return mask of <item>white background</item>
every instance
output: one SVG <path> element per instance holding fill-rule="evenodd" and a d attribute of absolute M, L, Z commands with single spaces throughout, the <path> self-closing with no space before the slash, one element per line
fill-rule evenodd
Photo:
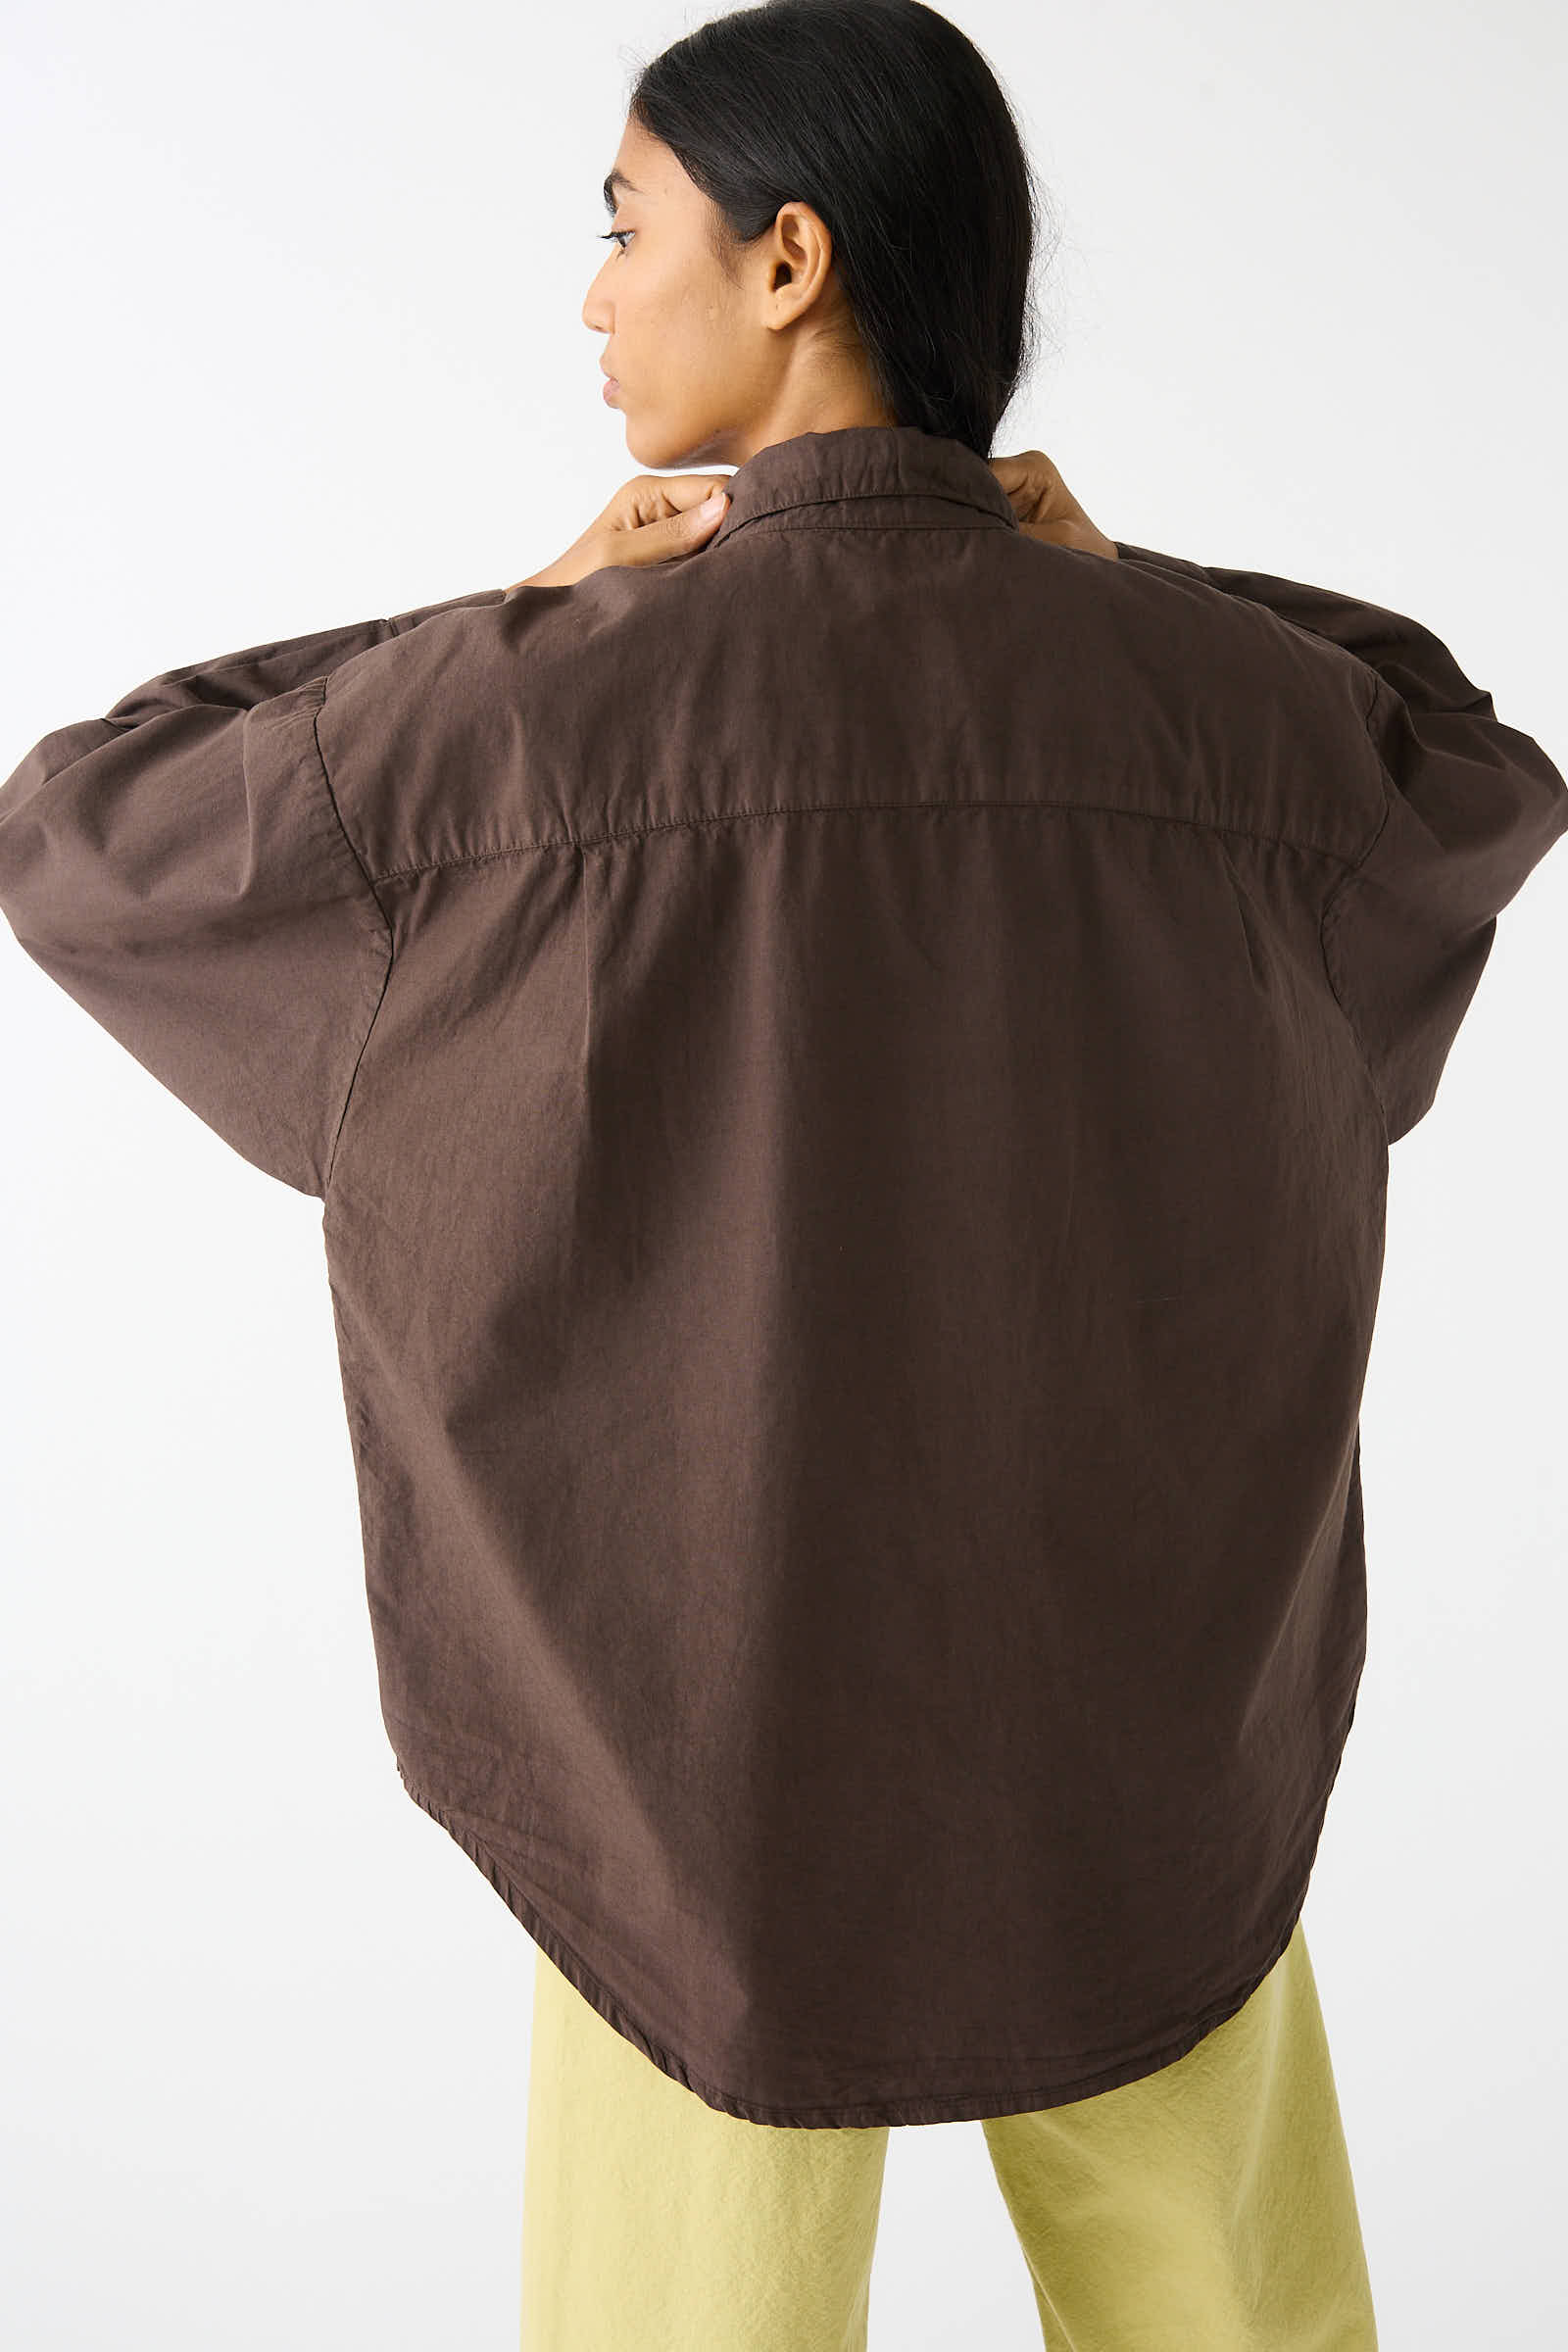
<path fill-rule="evenodd" d="M 27 2352 L 499 2351 L 515 2343 L 532 1946 L 479 1872 L 403 1793 L 378 1714 L 353 1478 L 315 1202 L 255 1171 L 158 1086 L 0 933 L 4 1071 L 1 1655 L 5 2335 Z M 4 36 L 5 536 L 0 766 L 155 672 L 245 645 L 513 582 L 560 554 L 633 471 L 581 318 L 631 72 L 703 12 L 518 6 L 12 4 Z M 1319 0 L 1319 6 L 1101 0 L 1091 9 L 971 4 L 958 19 L 999 70 L 1067 233 L 1043 290 L 1054 341 L 996 446 L 1047 448 L 1102 529 L 1135 543 L 1343 588 L 1424 619 L 1511 722 L 1564 762 L 1564 24 L 1549 0 Z M 1305 1914 L 1361 2204 L 1385 2352 L 1538 2352 L 1568 2337 L 1560 2240 L 1565 2047 L 1562 1651 L 1567 1627 L 1566 852 L 1509 907 L 1431 1114 L 1393 1153 L 1385 1282 L 1363 1415 L 1370 1656 Z M 1038 2345 L 1032 2298 L 976 2123 L 893 2132 L 873 2285 L 873 2352 Z"/>

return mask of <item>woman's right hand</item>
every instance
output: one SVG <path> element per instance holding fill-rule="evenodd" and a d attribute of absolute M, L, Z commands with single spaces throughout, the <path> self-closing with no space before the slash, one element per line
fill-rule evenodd
<path fill-rule="evenodd" d="M 522 587 L 569 585 L 604 567 L 659 564 L 701 549 L 720 523 L 728 503 L 724 474 L 640 475 L 626 483 L 572 546 L 553 564 L 504 592 L 510 597 Z"/>

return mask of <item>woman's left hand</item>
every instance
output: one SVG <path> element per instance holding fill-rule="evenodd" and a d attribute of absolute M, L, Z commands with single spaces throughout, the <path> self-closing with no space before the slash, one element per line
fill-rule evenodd
<path fill-rule="evenodd" d="M 1116 542 L 1098 529 L 1066 486 L 1054 463 L 1040 450 L 1030 450 L 1020 454 L 988 461 L 1002 488 L 1005 491 L 1026 536 L 1118 561 Z"/>
<path fill-rule="evenodd" d="M 509 597 L 521 587 L 569 585 L 604 567 L 657 565 L 699 549 L 718 526 L 729 503 L 722 473 L 685 475 L 639 475 L 623 485 L 597 518 L 562 557 L 539 572 L 506 590 Z M 717 495 L 715 505 L 707 505 L 710 493 Z"/>

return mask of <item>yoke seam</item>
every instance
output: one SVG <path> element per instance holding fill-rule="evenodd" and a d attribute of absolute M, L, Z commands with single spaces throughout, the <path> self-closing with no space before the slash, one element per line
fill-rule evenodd
<path fill-rule="evenodd" d="M 1035 809 L 1044 813 L 1082 813 L 1128 817 L 1284 848 L 1345 865 L 1348 880 L 1369 852 L 1371 844 L 1351 856 L 1319 844 L 1209 819 L 1068 800 L 983 798 L 882 802 L 781 804 L 671 818 L 645 825 L 614 828 L 595 836 L 567 833 L 460 858 L 436 859 L 367 875 L 373 885 L 412 879 L 423 874 L 461 870 L 553 850 L 581 852 L 671 832 L 794 815 L 951 812 L 987 808 Z"/>

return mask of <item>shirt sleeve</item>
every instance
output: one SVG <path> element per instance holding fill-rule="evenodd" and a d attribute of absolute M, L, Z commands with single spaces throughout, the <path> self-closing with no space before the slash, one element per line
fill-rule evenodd
<path fill-rule="evenodd" d="M 328 675 L 345 661 L 458 606 L 501 601 L 498 588 L 345 627 L 270 643 L 164 673 L 131 690 L 103 716 L 83 719 L 45 734 L 0 786 L 0 912 L 30 958 L 191 1110 L 254 1165 L 311 1196 L 324 1197 L 338 1124 L 392 961 L 390 925 L 335 806 L 315 732 Z"/>
<path fill-rule="evenodd" d="M 1391 1144 L 1408 1132 L 1430 1109 L 1447 1055 L 1493 948 L 1497 915 L 1568 826 L 1568 781 L 1534 739 L 1497 719 L 1491 695 L 1471 684 L 1443 641 L 1415 620 L 1341 593 L 1257 572 L 1206 565 L 1118 542 L 1118 555 L 1268 607 L 1286 623 L 1342 647 L 1368 667 L 1366 725 L 1381 765 L 1385 799 L 1383 816 L 1367 848 L 1332 890 L 1323 910 L 1322 943 L 1329 979 L 1368 1065 Z"/>

